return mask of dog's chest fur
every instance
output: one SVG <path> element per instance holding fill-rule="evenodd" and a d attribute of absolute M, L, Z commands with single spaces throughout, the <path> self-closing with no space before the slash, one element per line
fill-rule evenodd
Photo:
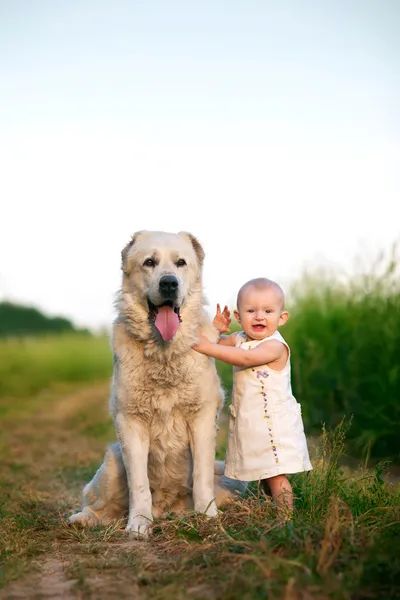
<path fill-rule="evenodd" d="M 114 381 L 118 381 L 118 389 L 114 388 L 111 403 L 112 414 L 121 411 L 128 415 L 139 417 L 150 423 L 155 419 L 167 420 L 179 416 L 189 420 L 204 404 L 204 400 L 200 396 L 200 385 L 203 377 L 211 374 L 215 369 L 209 359 L 189 349 L 178 356 L 173 354 L 174 349 L 157 346 L 155 342 L 141 342 L 134 339 L 120 325 L 114 333 L 114 338 L 118 337 L 118 343 L 114 345 Z"/>

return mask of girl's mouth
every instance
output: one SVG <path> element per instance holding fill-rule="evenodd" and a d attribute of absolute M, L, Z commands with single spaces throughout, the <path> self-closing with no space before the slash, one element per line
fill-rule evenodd
<path fill-rule="evenodd" d="M 257 331 L 263 331 L 265 328 L 265 326 L 261 324 L 255 324 L 254 326 L 253 324 L 253 329 Z"/>

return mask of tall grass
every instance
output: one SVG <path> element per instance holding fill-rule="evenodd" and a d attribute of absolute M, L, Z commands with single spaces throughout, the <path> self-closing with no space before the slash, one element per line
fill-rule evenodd
<path fill-rule="evenodd" d="M 218 523 L 208 522 L 201 517 L 187 517 L 163 521 L 154 525 L 155 542 L 176 561 L 175 569 L 188 585 L 195 581 L 198 586 L 208 584 L 218 590 L 216 596 L 220 598 L 286 598 L 292 600 L 303 598 L 336 598 L 345 600 L 371 598 L 396 598 L 398 591 L 398 575 L 400 564 L 399 490 L 384 481 L 380 466 L 370 469 L 363 467 L 347 476 L 340 465 L 350 422 L 344 421 L 333 430 L 324 430 L 313 458 L 314 470 L 307 474 L 299 474 L 291 477 L 295 499 L 293 520 L 282 523 L 273 503 L 264 496 L 257 485 L 251 484 L 246 497 L 223 509 Z M 171 582 L 166 571 L 156 578 L 160 587 Z M 164 598 L 161 591 L 155 598 Z"/>
<path fill-rule="evenodd" d="M 399 261 L 394 250 L 392 256 L 379 258 L 371 269 L 348 280 L 325 274 L 306 275 L 294 285 L 291 291 L 291 318 L 282 331 L 292 349 L 292 372 L 294 392 L 304 407 L 304 417 L 309 432 L 319 432 L 322 422 L 333 428 L 345 416 L 355 415 L 348 436 L 356 441 L 359 448 L 365 448 L 375 456 L 399 458 L 398 425 L 400 418 L 400 307 Z"/>
<path fill-rule="evenodd" d="M 99 380 L 111 376 L 112 368 L 112 357 L 109 341 L 106 337 L 72 334 L 53 335 L 37 338 L 8 339 L 0 341 L 0 397 L 20 397 L 34 394 L 48 387 L 55 382 L 78 382 Z"/>

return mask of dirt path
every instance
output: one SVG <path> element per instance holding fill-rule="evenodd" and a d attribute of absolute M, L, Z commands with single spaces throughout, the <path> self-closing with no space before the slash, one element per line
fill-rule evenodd
<path fill-rule="evenodd" d="M 129 541 L 117 530 L 94 532 L 75 531 L 66 526 L 65 517 L 79 507 L 82 487 L 100 464 L 107 441 L 113 441 L 113 428 L 107 412 L 108 382 L 82 389 L 66 392 L 61 395 L 48 393 L 21 411 L 17 408 L 5 416 L 0 452 L 1 504 L 0 538 L 3 547 L 1 557 L 4 563 L 1 579 L 7 584 L 0 591 L 0 599 L 83 598 L 146 598 L 137 585 L 138 573 L 135 569 L 135 557 L 138 547 L 138 542 Z M 148 548 L 141 544 L 140 553 L 149 552 Z"/>

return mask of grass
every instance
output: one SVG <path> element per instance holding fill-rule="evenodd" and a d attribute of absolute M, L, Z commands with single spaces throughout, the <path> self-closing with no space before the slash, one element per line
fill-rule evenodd
<path fill-rule="evenodd" d="M 314 471 L 292 477 L 296 510 L 292 521 L 283 524 L 269 499 L 261 494 L 256 483 L 251 486 L 247 496 L 223 509 L 217 519 L 209 520 L 195 514 L 154 522 L 151 543 L 128 540 L 123 530 L 123 522 L 111 527 L 84 530 L 66 527 L 65 517 L 79 507 L 82 487 L 99 466 L 107 440 L 113 440 L 112 426 L 107 411 L 108 382 L 75 390 L 38 395 L 35 405 L 27 403 L 18 414 L 9 413 L 4 417 L 3 450 L 0 460 L 1 497 L 0 502 L 0 582 L 6 596 L 32 597 L 32 588 L 38 598 L 48 595 L 84 598 L 134 597 L 169 600 L 214 598 L 228 600 L 261 598 L 304 599 L 336 598 L 340 599 L 395 598 L 398 591 L 396 578 L 399 571 L 399 490 L 385 480 L 386 465 L 349 471 L 342 466 L 349 423 L 343 423 L 333 431 L 323 431 L 313 453 Z M 224 444 L 226 428 L 220 430 L 220 445 Z"/>
<path fill-rule="evenodd" d="M 50 387 L 56 383 L 89 382 L 103 380 L 107 377 L 111 377 L 112 367 L 112 358 L 109 341 L 106 337 L 95 336 L 80 334 L 68 334 L 64 335 L 51 335 L 40 337 L 0 340 L 0 398 L 5 397 L 21 398 L 25 396 L 30 396 Z"/>

